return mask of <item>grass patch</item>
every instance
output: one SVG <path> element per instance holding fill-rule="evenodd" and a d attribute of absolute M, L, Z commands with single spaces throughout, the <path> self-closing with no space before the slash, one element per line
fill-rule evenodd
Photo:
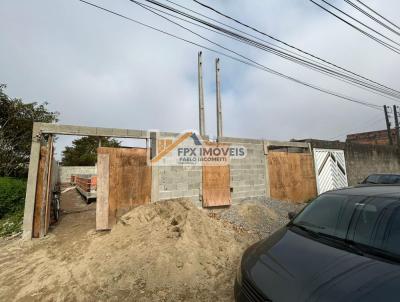
<path fill-rule="evenodd" d="M 22 179 L 9 178 L 5 177 L 0 177 L 0 237 L 9 236 L 21 232 L 22 223 L 23 217 L 24 206 L 26 187 L 26 181 Z"/>

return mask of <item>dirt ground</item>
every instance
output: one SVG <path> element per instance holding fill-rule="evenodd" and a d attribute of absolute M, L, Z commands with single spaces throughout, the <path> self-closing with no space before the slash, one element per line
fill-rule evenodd
<path fill-rule="evenodd" d="M 62 194 L 61 204 L 63 211 L 60 221 L 45 238 L 26 243 L 20 240 L 0 241 L 0 301 L 233 301 L 233 283 L 239 259 L 245 248 L 259 239 L 260 235 L 237 224 L 233 218 L 237 212 L 241 221 L 246 220 L 254 222 L 254 216 L 261 221 L 267 220 L 278 221 L 279 215 L 262 205 L 245 205 L 233 208 L 226 219 L 222 215 L 196 208 L 192 202 L 183 199 L 167 201 L 138 207 L 123 216 L 110 232 L 95 233 L 95 203 L 87 205 L 75 189 Z"/>

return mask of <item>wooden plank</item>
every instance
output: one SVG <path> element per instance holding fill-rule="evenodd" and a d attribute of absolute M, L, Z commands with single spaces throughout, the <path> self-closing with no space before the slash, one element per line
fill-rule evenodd
<path fill-rule="evenodd" d="M 226 206 L 231 204 L 230 181 L 230 165 L 225 165 L 223 166 L 203 166 L 203 207 L 209 207 Z"/>
<path fill-rule="evenodd" d="M 227 206 L 231 204 L 230 179 L 230 165 L 210 165 L 204 164 L 202 170 L 202 181 L 203 179 L 202 191 L 203 207 L 210 207 Z M 229 144 L 214 143 L 206 142 L 204 143 L 209 147 L 229 147 Z M 227 156 L 227 162 L 229 159 Z"/>
<path fill-rule="evenodd" d="M 311 154 L 305 153 L 269 152 L 267 157 L 269 176 L 269 183 L 271 195 L 271 198 L 279 200 L 298 202 L 305 202 L 317 196 L 317 191 L 315 173 L 313 166 L 313 159 Z"/>
<path fill-rule="evenodd" d="M 54 153 L 53 142 L 53 136 L 51 135 L 49 136 L 48 147 L 48 166 L 46 190 L 46 195 L 45 210 L 46 208 L 44 227 L 44 237 L 48 232 L 48 231 L 50 223 L 50 217 L 51 203 L 53 195 L 52 193 L 53 189 L 51 185 L 52 185 L 52 177 L 55 177 L 52 175 L 53 167 L 53 157 Z"/>
<path fill-rule="evenodd" d="M 36 238 L 40 238 L 41 228 L 41 224 L 42 210 L 44 195 L 45 173 L 47 154 L 47 149 L 44 145 L 40 149 L 40 153 L 38 171 L 36 187 L 35 202 L 34 216 L 33 223 L 33 230 L 32 237 Z"/>
<path fill-rule="evenodd" d="M 108 218 L 109 214 L 109 206 L 108 202 L 109 196 L 109 154 L 104 154 L 98 153 L 97 172 L 97 176 L 98 180 L 97 185 L 97 190 L 96 213 L 96 230 L 108 230 L 109 228 Z"/>
<path fill-rule="evenodd" d="M 133 208 L 139 205 L 146 204 L 151 202 L 151 186 L 152 172 L 151 167 L 147 165 L 147 148 L 99 148 L 99 153 L 109 154 L 109 169 L 108 220 L 108 227 L 111 228 L 115 223 L 118 218 Z M 98 182 L 102 181 L 98 174 Z"/>

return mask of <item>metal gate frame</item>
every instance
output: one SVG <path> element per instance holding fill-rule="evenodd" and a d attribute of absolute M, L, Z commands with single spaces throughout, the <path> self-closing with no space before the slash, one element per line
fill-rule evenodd
<path fill-rule="evenodd" d="M 348 181 L 347 177 L 346 164 L 344 150 L 338 149 L 321 149 L 315 148 L 313 151 L 314 156 L 315 170 L 317 186 L 318 194 L 321 194 L 327 191 L 342 188 L 348 186 Z"/>

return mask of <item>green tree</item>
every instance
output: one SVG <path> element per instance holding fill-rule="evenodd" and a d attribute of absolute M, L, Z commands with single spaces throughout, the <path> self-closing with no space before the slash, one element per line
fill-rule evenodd
<path fill-rule="evenodd" d="M 44 122 L 49 123 L 57 121 L 58 112 L 52 112 L 47 109 L 48 103 L 39 104 L 35 102 L 31 103 L 24 103 L 21 99 L 15 98 L 10 98 L 4 91 L 6 85 L 0 83 L 0 176 L 27 177 L 30 152 L 32 134 L 33 122 Z"/>
<path fill-rule="evenodd" d="M 73 141 L 71 146 L 67 146 L 62 153 L 62 157 L 61 164 L 64 166 L 94 166 L 97 161 L 97 150 L 99 142 L 97 137 L 83 137 Z M 119 141 L 115 139 L 107 138 L 102 138 L 101 143 L 102 147 L 120 147 L 121 145 Z"/>

